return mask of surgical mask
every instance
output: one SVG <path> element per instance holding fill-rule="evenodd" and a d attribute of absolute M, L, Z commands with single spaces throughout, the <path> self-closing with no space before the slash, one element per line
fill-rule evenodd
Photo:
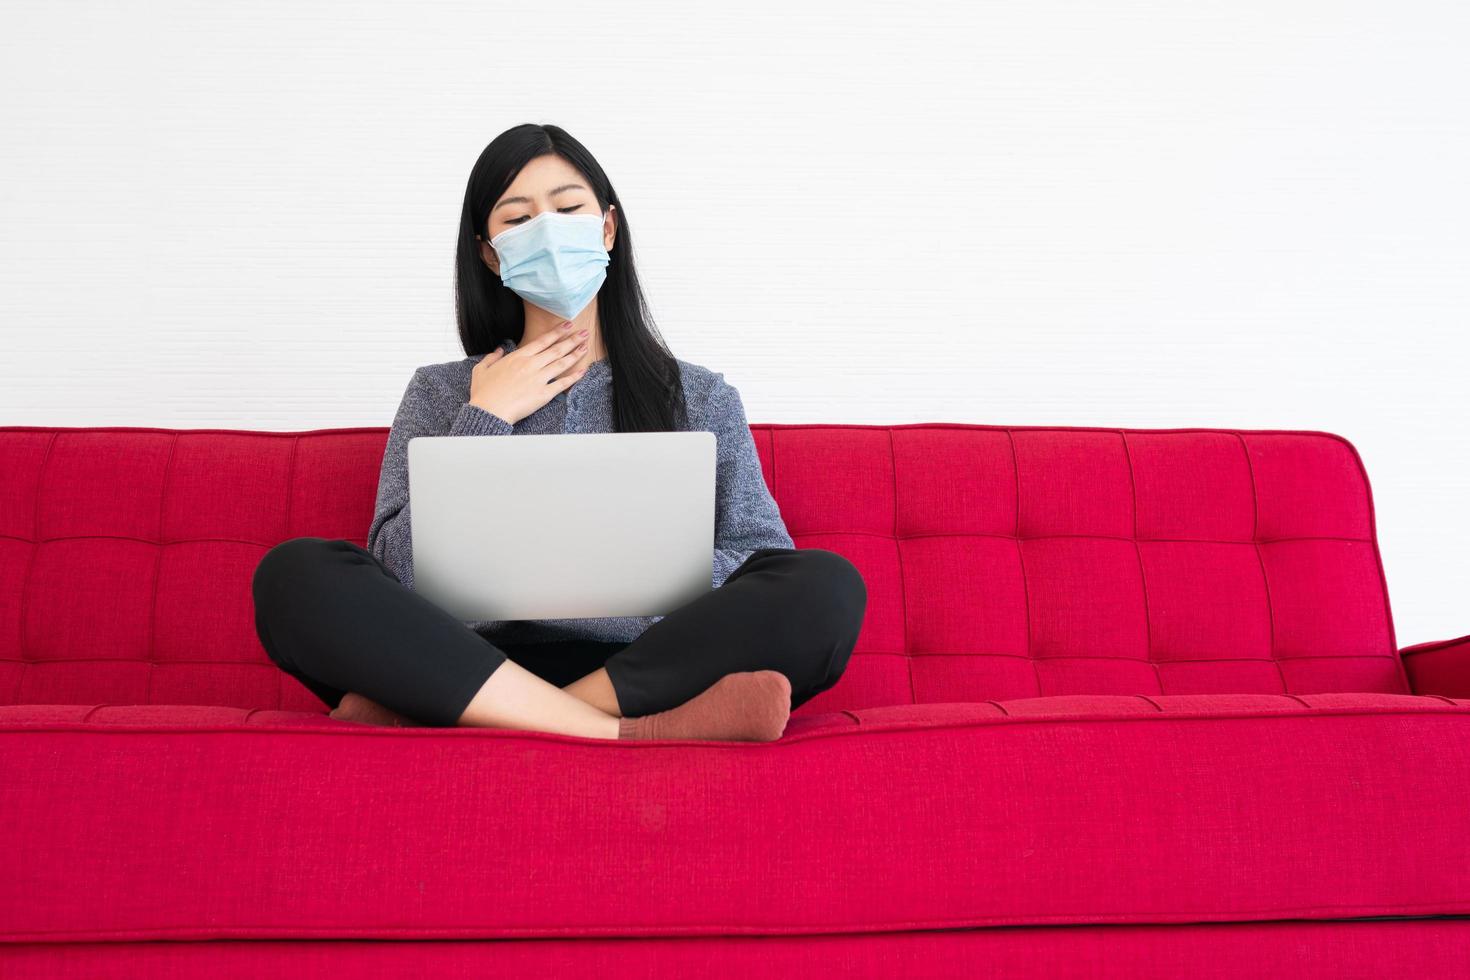
<path fill-rule="evenodd" d="M 512 226 L 489 240 L 500 259 L 500 277 L 504 285 L 532 304 L 566 319 L 572 319 L 588 305 L 606 279 L 606 268 L 611 258 L 603 245 L 604 218 L 600 215 L 563 213 L 556 211 L 545 211 L 531 219 Z"/>

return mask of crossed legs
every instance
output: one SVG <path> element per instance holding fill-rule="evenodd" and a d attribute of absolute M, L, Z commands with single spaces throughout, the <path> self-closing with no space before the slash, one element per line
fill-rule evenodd
<path fill-rule="evenodd" d="M 722 585 L 655 622 L 633 641 L 623 644 L 586 641 L 499 647 L 401 583 L 367 550 L 346 540 L 304 537 L 281 542 L 262 558 L 252 581 L 258 635 L 272 660 L 336 709 L 350 692 L 395 714 L 424 725 L 503 727 L 618 738 L 620 719 L 669 711 L 692 701 L 740 686 L 726 677 L 777 670 L 789 683 L 792 709 L 838 681 L 855 644 L 867 598 L 861 576 L 846 558 L 825 549 L 763 549 L 755 552 Z"/>

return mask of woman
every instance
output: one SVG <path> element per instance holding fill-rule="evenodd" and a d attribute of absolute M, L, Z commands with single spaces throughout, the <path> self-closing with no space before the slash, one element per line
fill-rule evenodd
<path fill-rule="evenodd" d="M 777 739 L 793 709 L 838 681 L 856 642 L 867 600 L 863 579 L 848 559 L 825 549 L 796 549 L 766 486 L 739 394 L 718 372 L 672 357 L 654 332 L 634 266 L 628 223 L 607 175 L 582 145 L 558 127 L 527 124 L 507 130 L 486 147 L 470 175 L 460 221 L 455 302 L 464 359 L 416 369 L 390 431 L 366 550 L 346 540 L 303 537 L 281 542 L 263 557 L 252 578 L 258 634 L 271 659 L 332 706 L 334 718 L 381 724 L 502 727 L 606 738 Z M 712 558 L 714 589 L 665 616 L 463 623 L 414 591 L 406 447 L 412 436 L 708 430 L 717 435 L 716 544 Z M 554 521 L 560 515 L 537 512 L 535 501 L 506 501 L 494 511 L 504 519 Z"/>

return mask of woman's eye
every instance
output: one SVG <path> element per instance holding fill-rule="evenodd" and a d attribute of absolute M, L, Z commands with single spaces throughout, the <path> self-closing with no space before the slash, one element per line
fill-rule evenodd
<path fill-rule="evenodd" d="M 582 207 L 582 204 L 557 209 L 561 213 L 569 213 Z M 529 216 L 522 216 L 519 218 L 507 221 L 507 225 L 514 225 L 529 220 Z"/>

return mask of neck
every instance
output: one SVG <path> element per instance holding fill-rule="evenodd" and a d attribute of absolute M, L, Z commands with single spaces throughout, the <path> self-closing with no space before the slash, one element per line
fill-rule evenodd
<path fill-rule="evenodd" d="M 606 351 L 603 345 L 599 322 L 597 296 L 572 320 L 572 326 L 568 333 L 573 336 L 583 329 L 587 329 L 588 348 L 572 367 L 580 368 L 605 357 Z M 555 333 L 564 319 L 527 302 L 524 306 L 524 331 L 517 345 L 522 346 L 547 333 Z"/>

